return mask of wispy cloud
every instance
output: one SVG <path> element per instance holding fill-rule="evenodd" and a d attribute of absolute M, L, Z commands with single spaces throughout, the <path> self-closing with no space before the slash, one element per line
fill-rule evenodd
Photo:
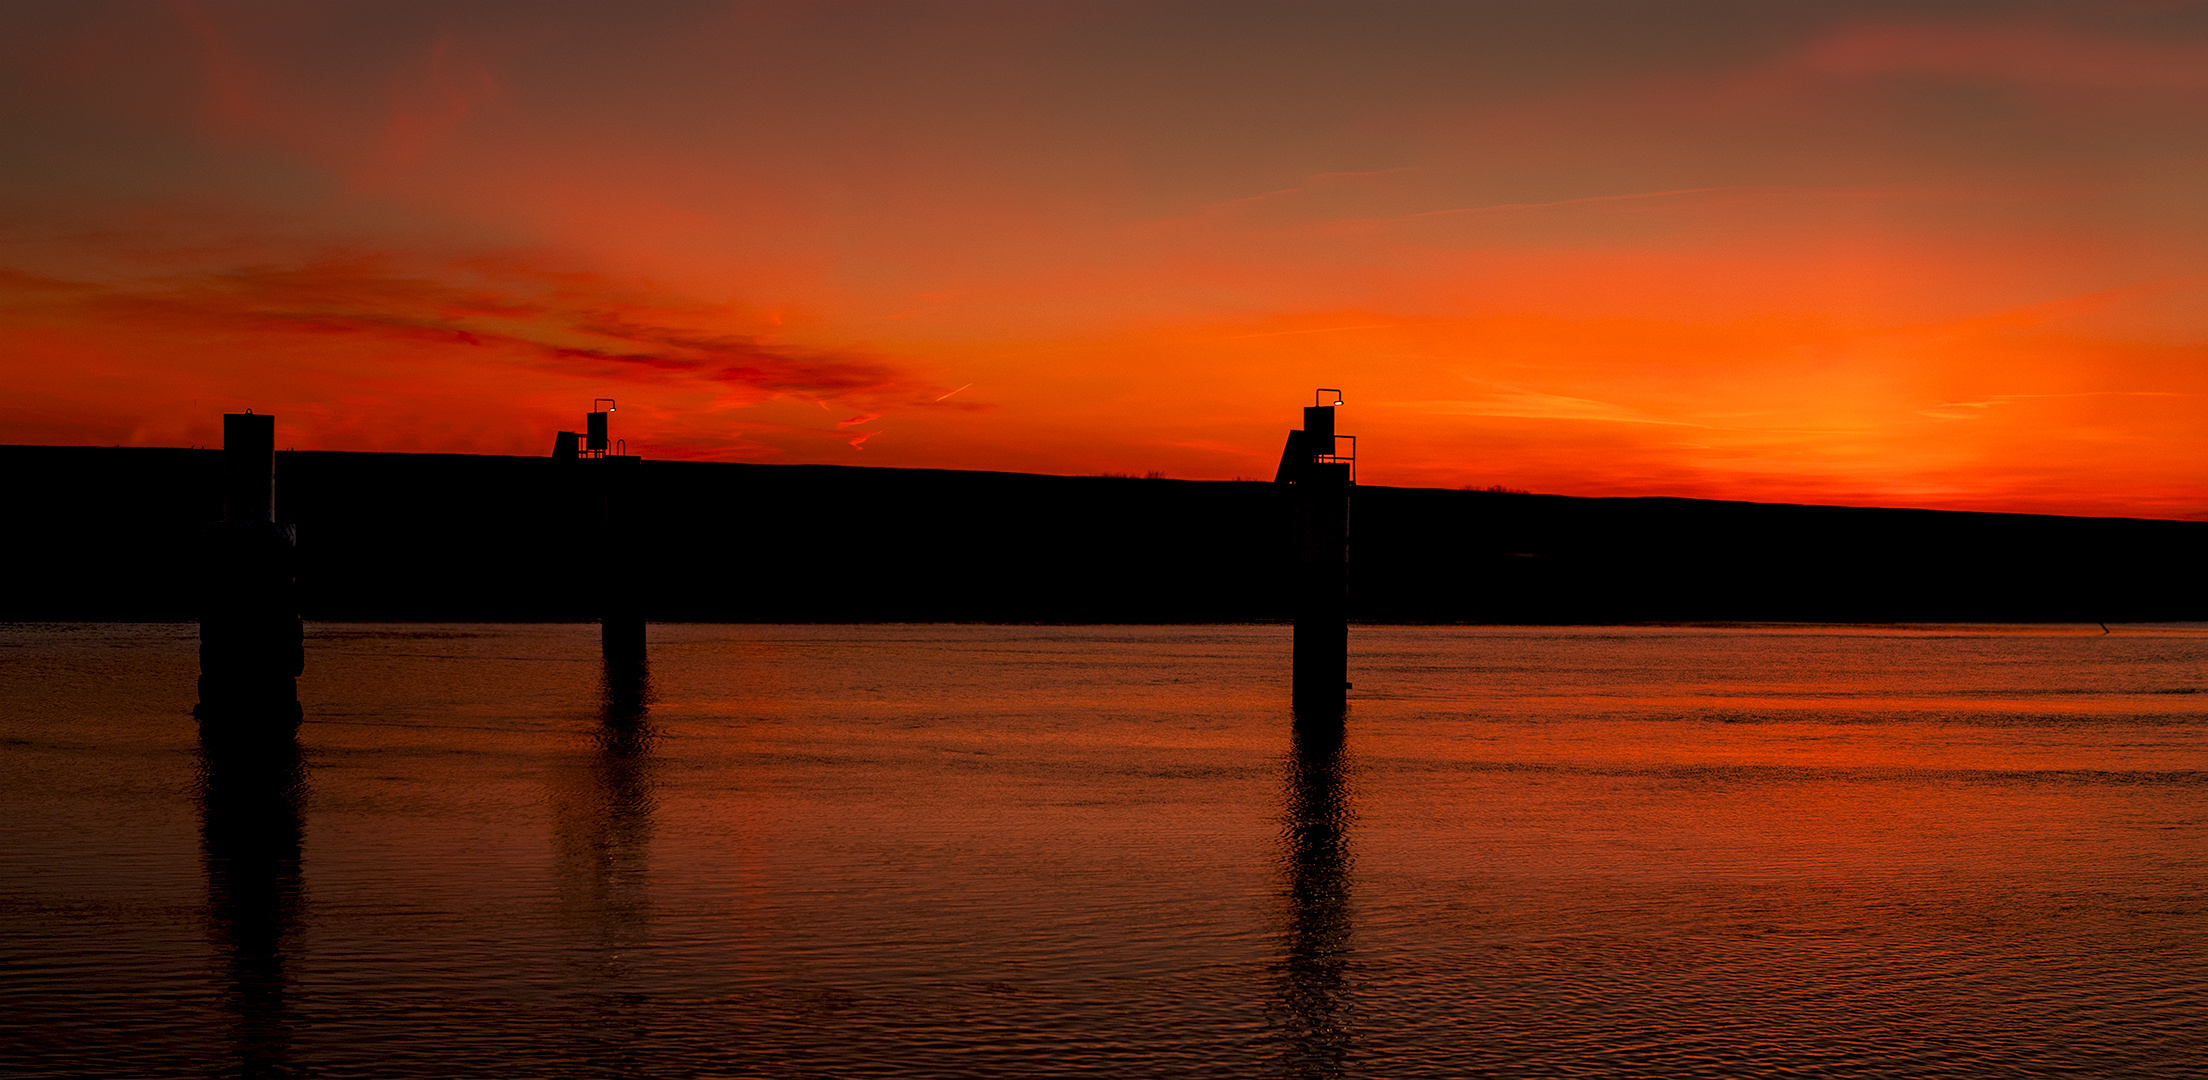
<path fill-rule="evenodd" d="M 2208 47 L 2194 42 L 2115 39 L 2044 25 L 2002 24 L 1937 24 L 1917 22 L 1868 25 L 1841 30 L 1816 41 L 1789 61 L 1800 69 L 1834 75 L 1922 74 L 1982 78 L 2013 82 L 2167 91 L 2208 88 Z"/>
<path fill-rule="evenodd" d="M 1920 411 L 1921 415 L 1939 419 L 1980 419 L 1986 415 L 1986 411 L 1995 407 L 2020 401 L 2074 399 L 2105 397 L 2135 397 L 2166 398 L 2197 397 L 2202 395 L 2168 391 L 2084 391 L 2064 393 L 2029 393 L 1992 395 L 1982 400 L 1945 402 Z"/>
<path fill-rule="evenodd" d="M 1565 420 L 1707 428 L 1711 425 L 1651 416 L 1633 409 L 1594 399 L 1525 391 L 1512 391 L 1470 399 L 1389 402 L 1384 404 L 1430 415 Z"/>
<path fill-rule="evenodd" d="M 383 254 L 335 254 L 293 261 L 220 266 L 102 281 L 73 280 L 18 270 L 0 270 L 0 304 L 74 310 L 89 318 L 159 334 L 254 340 L 263 348 L 295 348 L 318 340 L 379 343 L 397 350 L 464 350 L 483 362 L 502 359 L 596 377 L 640 381 L 669 378 L 700 379 L 752 398 L 783 395 L 884 404 L 933 404 L 952 393 L 883 358 L 855 352 L 785 346 L 724 328 L 736 315 L 597 274 L 560 270 L 514 256 L 439 260 Z"/>
<path fill-rule="evenodd" d="M 1646 201 L 1730 191 L 1765 190 L 1738 186 L 1714 186 L 1607 194 L 1534 202 L 1509 202 L 1467 207 L 1430 210 L 1387 220 L 1405 221 L 1459 215 L 1558 208 L 1607 203 Z"/>

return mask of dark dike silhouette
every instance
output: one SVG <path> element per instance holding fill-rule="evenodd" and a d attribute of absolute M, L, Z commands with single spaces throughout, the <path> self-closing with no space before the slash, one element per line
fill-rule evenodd
<path fill-rule="evenodd" d="M 2131 621 L 2208 619 L 2208 523 L 1760 504 L 1661 498 L 1592 498 L 1357 486 L 1350 616 L 1360 621 L 1581 622 L 1772 620 L 1827 621 Z M 635 587 L 648 620 L 1176 622 L 1287 619 L 1292 505 L 1281 485 L 1258 482 L 1207 482 L 868 468 L 645 462 L 635 466 L 618 528 L 634 554 L 612 569 Z M 298 602 L 307 619 L 554 620 L 598 617 L 596 510 L 575 463 L 544 458 L 277 451 L 278 520 L 298 524 Z M 0 550 L 21 572 L 0 602 L 0 619 L 191 619 L 200 523 L 221 517 L 219 451 L 0 446 L 0 464 L 16 479 L 18 506 L 72 527 L 6 530 Z"/>

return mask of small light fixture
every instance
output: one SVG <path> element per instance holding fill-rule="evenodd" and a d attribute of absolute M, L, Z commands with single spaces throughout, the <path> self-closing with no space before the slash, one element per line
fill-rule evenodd
<path fill-rule="evenodd" d="M 593 411 L 597 411 L 597 406 L 599 402 L 604 402 L 607 407 L 604 411 L 608 412 L 617 411 L 615 407 L 615 399 L 598 398 L 593 400 Z"/>
<path fill-rule="evenodd" d="M 1344 404 L 1341 390 L 1332 388 L 1320 388 L 1315 392 L 1318 396 L 1316 404 L 1322 407 L 1327 407 L 1322 396 L 1327 393 L 1335 393 L 1336 399 L 1331 405 L 1339 406 Z"/>

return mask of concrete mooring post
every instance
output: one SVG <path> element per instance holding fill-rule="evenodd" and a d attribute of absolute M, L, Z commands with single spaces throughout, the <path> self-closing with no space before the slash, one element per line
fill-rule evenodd
<path fill-rule="evenodd" d="M 1338 390 L 1319 390 L 1319 404 L 1304 409 L 1304 428 L 1289 433 L 1275 481 L 1291 491 L 1291 525 L 1295 555 L 1290 586 L 1290 604 L 1294 620 L 1293 669 L 1293 703 L 1298 715 L 1341 715 L 1349 686 L 1346 663 L 1350 551 L 1349 542 L 1351 497 L 1355 482 L 1355 439 L 1335 433 L 1335 408 L 1343 403 Z"/>
<path fill-rule="evenodd" d="M 301 719 L 295 681 L 303 671 L 303 625 L 296 606 L 296 527 L 276 522 L 272 415 L 225 414 L 222 471 L 223 520 L 206 524 L 202 533 L 199 702 L 194 711 L 205 729 L 221 735 L 248 735 L 265 731 L 289 734 Z"/>
<path fill-rule="evenodd" d="M 598 600 L 600 605 L 602 652 L 609 665 L 641 665 L 645 654 L 645 623 L 642 592 L 638 579 L 640 553 L 634 522 L 640 457 L 610 454 L 587 465 L 596 473 L 601 518 L 599 554 Z"/>
<path fill-rule="evenodd" d="M 642 664 L 645 656 L 645 628 L 643 596 L 638 579 L 639 560 L 643 554 L 634 523 L 641 458 L 626 454 L 625 443 L 610 438 L 610 415 L 617 405 L 613 399 L 595 399 L 583 432 L 561 431 L 556 436 L 553 458 L 579 474 L 572 483 L 595 518 L 586 564 L 592 568 L 588 581 L 592 605 L 601 623 L 602 652 L 611 672 Z"/>

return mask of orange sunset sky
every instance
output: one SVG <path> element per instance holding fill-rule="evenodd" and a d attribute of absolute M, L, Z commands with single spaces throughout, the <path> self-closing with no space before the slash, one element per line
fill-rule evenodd
<path fill-rule="evenodd" d="M 0 443 L 213 445 L 224 410 L 277 413 L 280 446 L 543 455 L 599 396 L 619 400 L 614 432 L 645 457 L 1267 478 L 1313 387 L 1343 387 L 1363 482 L 2208 519 L 2208 5 L 2151 3 L 884 4 L 12 3 L 0 14 Z"/>

